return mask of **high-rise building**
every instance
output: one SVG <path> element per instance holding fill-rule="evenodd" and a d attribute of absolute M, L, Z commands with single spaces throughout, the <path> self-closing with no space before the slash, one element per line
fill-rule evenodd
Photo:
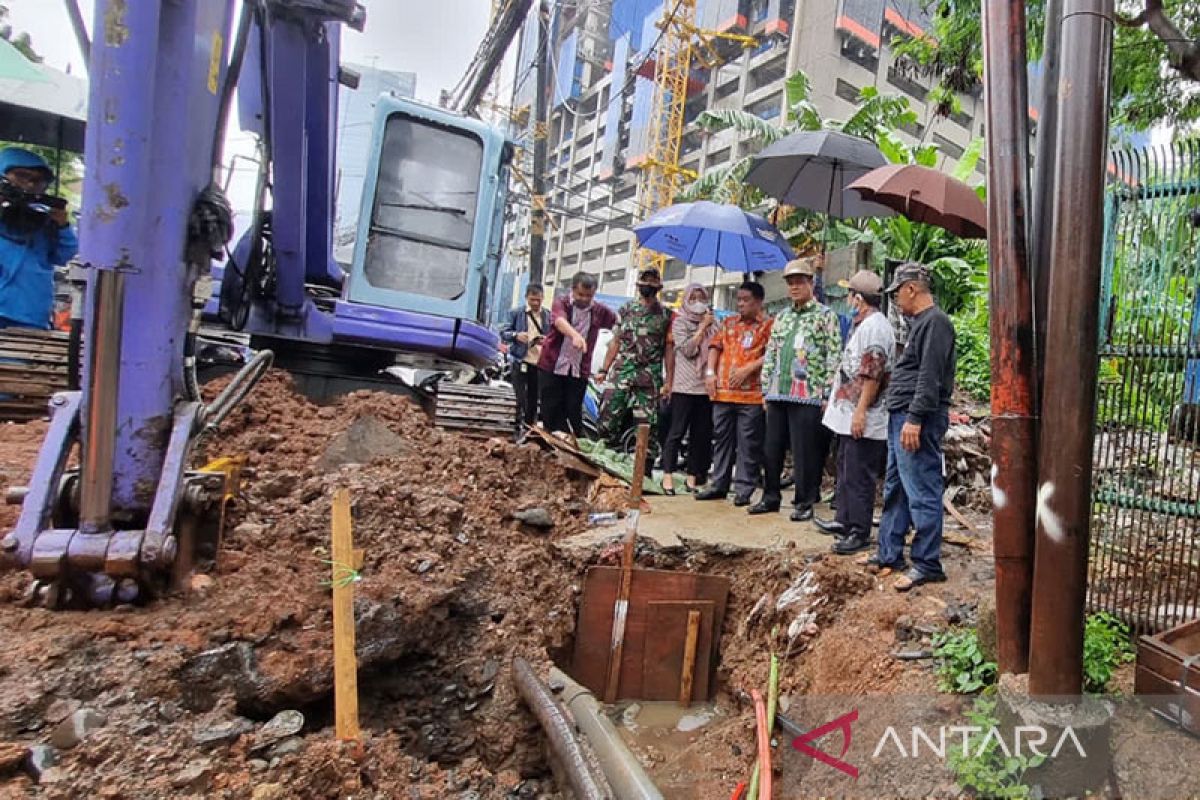
<path fill-rule="evenodd" d="M 416 73 L 384 70 L 372 66 L 349 64 L 343 65 L 360 76 L 358 89 L 351 89 L 343 85 L 339 91 L 337 133 L 337 188 L 335 208 L 335 256 L 339 262 L 348 263 L 352 254 L 362 201 L 363 185 L 371 151 L 371 142 L 376 102 L 380 96 L 387 95 L 403 98 L 414 98 L 416 88 Z"/>
<path fill-rule="evenodd" d="M 697 0 L 697 25 L 703 29 L 753 35 L 760 44 L 749 50 L 728 41 L 716 44 L 724 61 L 712 69 L 693 63 L 681 153 L 681 166 L 700 173 L 757 151 L 758 142 L 732 129 L 709 135 L 694 124 L 704 110 L 734 108 L 782 125 L 785 110 L 784 80 L 799 69 L 811 79 L 813 101 L 824 119 L 841 120 L 853 114 L 864 86 L 908 97 L 919 121 L 901 134 L 910 143 L 936 143 L 949 167 L 960 157 L 973 138 L 983 135 L 982 93 L 960 96 L 961 112 L 939 117 L 930 101 L 931 82 L 897 59 L 890 46 L 894 39 L 925 35 L 931 26 L 921 0 Z M 646 158 L 646 130 L 653 100 L 653 57 L 665 0 L 566 0 L 555 4 L 550 34 L 551 104 L 547 174 L 548 202 L 557 225 L 548 229 L 545 285 L 561 289 L 579 269 L 599 275 L 604 294 L 627 294 L 631 291 L 634 239 L 630 228 L 637 220 L 638 165 Z M 521 42 L 518 82 L 536 47 L 536 24 L 532 15 Z M 519 269 L 526 228 L 518 221 L 510 230 L 510 263 Z M 689 273 L 687 265 L 669 262 L 665 276 L 668 292 L 680 289 Z M 533 104 L 531 75 L 514 96 L 514 107 Z M 516 134 L 532 146 L 531 130 Z"/>

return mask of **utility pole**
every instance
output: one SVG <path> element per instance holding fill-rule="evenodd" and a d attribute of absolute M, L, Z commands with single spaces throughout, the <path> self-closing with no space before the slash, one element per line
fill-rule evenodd
<path fill-rule="evenodd" d="M 1061 82 L 1072 90 L 1059 94 L 1055 196 L 1045 198 L 1045 209 L 1051 213 L 1049 293 L 1044 387 L 1042 398 L 1036 540 L 1031 622 L 1029 693 L 1034 696 L 1075 696 L 1082 693 L 1084 620 L 1091 513 L 1092 455 L 1098 363 L 1099 298 L 1103 252 L 1105 187 L 1114 0 L 1063 0 L 1061 30 Z"/>
<path fill-rule="evenodd" d="M 533 146 L 532 187 L 529 262 L 529 285 L 539 286 L 543 283 L 545 251 L 545 175 L 547 159 L 548 115 L 548 61 L 550 14 L 547 2 L 543 0 L 539 3 L 537 18 L 538 30 L 535 69 L 535 109 L 532 124 L 534 142 Z"/>
<path fill-rule="evenodd" d="M 1029 211 L 1028 91 L 1026 73 L 1026 21 L 1024 0 L 989 0 L 985 5 L 983 25 L 985 54 L 988 188 L 988 238 L 990 282 L 993 444 L 994 533 L 993 542 L 996 571 L 996 612 L 999 668 L 1002 673 L 1025 674 L 1029 663 L 1029 632 L 1035 535 L 1037 447 L 1034 310 L 1027 227 Z"/>

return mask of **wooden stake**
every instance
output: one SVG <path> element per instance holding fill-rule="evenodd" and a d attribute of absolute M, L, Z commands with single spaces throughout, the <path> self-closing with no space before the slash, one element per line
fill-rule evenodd
<path fill-rule="evenodd" d="M 614 609 L 610 657 L 604 697 L 604 703 L 616 702 L 617 696 L 627 619 L 638 524 L 640 513 L 649 441 L 649 424 L 641 423 L 638 427 L 634 470 L 631 483 L 629 504 L 626 521 L 626 532 L 622 556 L 622 574 Z"/>
<path fill-rule="evenodd" d="M 691 610 L 688 614 L 686 637 L 680 687 L 680 704 L 685 708 L 690 705 L 693 691 L 694 674 L 697 650 L 699 627 L 701 619 L 701 612 L 697 610 Z"/>
<path fill-rule="evenodd" d="M 355 636 L 353 565 L 356 561 L 352 540 L 351 507 L 349 490 L 342 488 L 336 491 L 333 498 L 331 572 L 333 604 L 335 710 L 335 733 L 338 740 L 361 742 L 358 711 L 357 668 Z"/>

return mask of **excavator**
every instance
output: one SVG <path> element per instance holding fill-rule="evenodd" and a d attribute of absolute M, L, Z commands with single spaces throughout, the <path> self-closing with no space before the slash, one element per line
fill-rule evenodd
<path fill-rule="evenodd" d="M 378 101 L 353 261 L 345 271 L 332 255 L 338 86 L 355 78 L 338 64 L 341 29 L 363 29 L 366 9 L 354 0 L 245 0 L 235 24 L 235 0 L 176 0 L 168 2 L 95 1 L 78 266 L 85 278 L 81 388 L 52 396 L 50 422 L 29 485 L 11 494 L 22 506 L 17 525 L 0 540 L 0 565 L 33 573 L 33 598 L 51 607 L 96 607 L 143 601 L 182 585 L 197 559 L 215 556 L 225 505 L 237 490 L 238 462 L 226 459 L 193 470 L 193 450 L 251 390 L 274 361 L 319 395 L 387 383 L 386 370 L 402 365 L 462 374 L 494 362 L 500 343 L 484 323 L 497 270 L 511 147 L 502 134 L 476 119 L 388 96 Z M 230 205 L 215 180 L 236 94 L 240 124 L 258 135 L 260 161 L 252 225 L 235 243 Z M 248 336 L 252 355 L 211 402 L 202 398 L 195 368 L 201 340 L 215 329 Z"/>

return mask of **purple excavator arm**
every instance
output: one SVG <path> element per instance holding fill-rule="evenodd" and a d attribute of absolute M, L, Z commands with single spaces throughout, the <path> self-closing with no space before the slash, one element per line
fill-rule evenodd
<path fill-rule="evenodd" d="M 186 571 L 195 552 L 214 547 L 215 521 L 227 479 L 221 472 L 189 472 L 192 445 L 218 410 L 201 404 L 185 373 L 185 348 L 205 298 L 195 296 L 198 279 L 207 272 L 214 241 L 196 241 L 203 226 L 205 190 L 213 181 L 215 153 L 230 99 L 229 38 L 235 0 L 175 0 L 169 3 L 96 0 L 89 68 L 90 84 L 80 254 L 87 276 L 83 390 L 56 395 L 51 402 L 52 423 L 38 458 L 17 525 L 0 543 L 4 566 L 30 569 L 51 605 L 105 605 L 159 592 Z M 361 22 L 362 7 L 346 0 L 264 0 L 275 15 L 292 23 L 321 25 L 328 21 Z M 68 470 L 69 457 L 79 444 L 79 470 Z M 303 274 L 288 279 L 303 286 Z"/>

